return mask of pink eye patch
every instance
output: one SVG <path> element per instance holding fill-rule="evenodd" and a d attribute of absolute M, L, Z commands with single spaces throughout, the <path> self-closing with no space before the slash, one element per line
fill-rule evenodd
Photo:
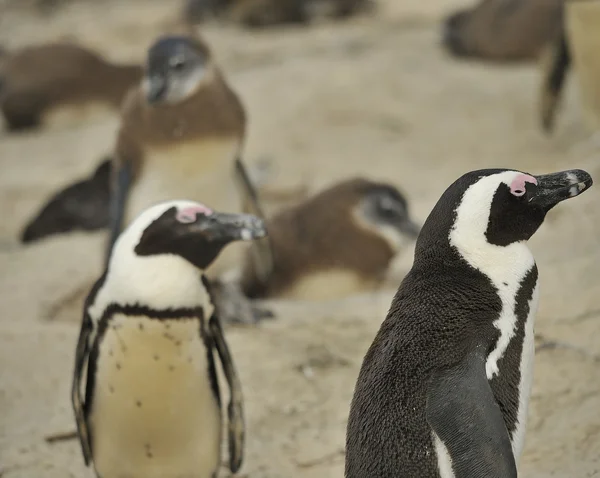
<path fill-rule="evenodd" d="M 537 185 L 537 180 L 532 176 L 525 174 L 520 174 L 514 178 L 510 185 L 510 191 L 512 195 L 519 196 L 523 196 L 526 191 L 526 183 L 531 183 Z"/>
<path fill-rule="evenodd" d="M 178 211 L 176 217 L 177 220 L 182 223 L 191 223 L 195 221 L 198 214 L 202 214 L 206 216 L 213 214 L 213 211 L 209 208 L 203 205 L 196 205 L 187 207 Z"/>

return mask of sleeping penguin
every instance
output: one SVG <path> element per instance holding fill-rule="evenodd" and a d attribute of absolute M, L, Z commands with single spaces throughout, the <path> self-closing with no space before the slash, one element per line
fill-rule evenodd
<path fill-rule="evenodd" d="M 210 18 L 224 18 L 247 27 L 260 28 L 288 24 L 306 24 L 316 19 L 325 18 L 341 19 L 364 12 L 370 12 L 374 10 L 375 4 L 372 0 L 185 0 L 181 16 L 183 21 L 188 24 L 195 24 Z"/>
<path fill-rule="evenodd" d="M 93 466 L 99 478 L 216 478 L 220 460 L 222 410 L 214 354 L 220 359 L 230 391 L 231 400 L 227 409 L 228 420 L 229 466 L 233 473 L 240 468 L 243 456 L 244 428 L 241 386 L 222 331 L 218 314 L 213 306 L 210 287 L 203 274 L 227 245 L 235 241 L 258 239 L 266 234 L 263 221 L 251 215 L 219 213 L 199 203 L 188 201 L 170 201 L 157 204 L 142 212 L 117 239 L 105 271 L 87 296 L 76 352 L 72 391 L 72 402 L 85 463 Z"/>
<path fill-rule="evenodd" d="M 350 409 L 346 440 L 345 478 L 414 478 L 517 478 L 517 466 L 524 442 L 534 354 L 534 321 L 538 300 L 538 270 L 527 242 L 542 224 L 548 211 L 562 201 L 577 196 L 592 186 L 592 179 L 586 171 L 574 170 L 535 176 L 514 170 L 490 169 L 467 173 L 451 185 L 440 198 L 423 226 L 417 241 L 413 266 L 396 293 L 387 316 L 365 357 L 359 374 Z"/>
<path fill-rule="evenodd" d="M 130 88 L 142 79 L 142 66 L 132 64 L 117 64 L 109 62 L 95 52 L 78 45 L 66 43 L 50 43 L 27 47 L 6 53 L 0 57 L 0 107 L 8 129 L 12 131 L 18 131 L 37 127 L 51 120 L 50 116 L 58 112 L 83 110 L 86 106 L 97 104 L 105 105 L 118 112 L 123 99 Z"/>
<path fill-rule="evenodd" d="M 502 62 L 512 62 L 536 60 L 542 51 L 543 47 L 554 38 L 560 27 L 562 19 L 563 0 L 482 0 L 471 8 L 459 10 L 447 16 L 443 23 L 442 34 L 442 43 L 446 50 L 455 57 Z"/>
<path fill-rule="evenodd" d="M 411 218 L 407 200 L 397 188 L 391 185 L 362 178 L 351 178 L 337 183 L 312 197 L 279 212 L 265 221 L 269 232 L 268 236 L 252 243 L 246 253 L 244 265 L 241 272 L 241 288 L 249 298 L 282 297 L 303 300 L 329 300 L 376 289 L 382 282 L 394 257 L 418 236 L 420 228 Z M 258 195 L 242 163 L 236 161 L 236 175 L 238 188 L 244 201 L 244 210 L 265 219 Z"/>

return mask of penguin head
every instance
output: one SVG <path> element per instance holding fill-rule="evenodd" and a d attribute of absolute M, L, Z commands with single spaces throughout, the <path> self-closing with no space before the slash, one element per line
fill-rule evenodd
<path fill-rule="evenodd" d="M 420 228 L 410 217 L 407 200 L 397 188 L 386 183 L 368 182 L 360 195 L 358 202 L 354 208 L 354 214 L 361 226 L 366 227 L 376 234 L 384 238 L 390 245 L 394 251 L 398 250 L 405 242 L 415 240 L 419 234 Z"/>
<path fill-rule="evenodd" d="M 152 105 L 161 104 L 173 104 L 178 103 L 192 96 L 211 80 L 214 73 L 209 48 L 199 40 L 189 36 L 167 36 L 161 38 L 151 46 L 148 53 L 143 84 L 143 89 L 147 102 Z"/>
<path fill-rule="evenodd" d="M 234 241 L 255 239 L 266 236 L 266 230 L 263 221 L 253 215 L 223 213 L 214 211 L 202 204 L 190 201 L 170 201 L 155 205 L 140 214 L 121 235 L 115 244 L 110 264 L 122 259 L 124 263 L 129 263 L 132 255 L 141 260 L 159 257 L 178 257 L 185 260 L 196 268 L 202 270 L 208 268 L 226 245 Z"/>
<path fill-rule="evenodd" d="M 489 169 L 470 172 L 461 177 L 446 190 L 428 217 L 417 242 L 417 253 L 424 253 L 433 246 L 448 242 L 460 250 L 476 254 L 477 248 L 492 246 L 505 247 L 526 241 L 534 234 L 543 222 L 547 212 L 563 200 L 577 196 L 592 185 L 592 179 L 586 171 L 574 170 L 536 176 L 514 170 L 498 169 Z"/>

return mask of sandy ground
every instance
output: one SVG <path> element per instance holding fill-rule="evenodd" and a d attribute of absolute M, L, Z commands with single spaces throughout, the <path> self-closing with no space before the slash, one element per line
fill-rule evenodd
<path fill-rule="evenodd" d="M 341 24 L 253 33 L 217 26 L 206 27 L 205 34 L 250 113 L 247 161 L 266 156 L 273 158 L 282 181 L 292 181 L 301 174 L 310 176 L 312 190 L 356 173 L 392 181 L 408 193 L 415 216 L 422 221 L 447 185 L 466 171 L 487 167 L 515 167 L 535 174 L 579 167 L 600 178 L 600 163 L 581 118 L 575 81 L 571 82 L 556 136 L 545 138 L 537 127 L 535 108 L 538 78 L 535 66 L 499 67 L 453 62 L 438 47 L 438 20 L 457 0 L 384 2 L 380 15 Z M 76 441 L 47 446 L 44 435 L 73 427 L 69 396 L 73 355 L 80 317 L 78 303 L 50 322 L 47 317 L 55 300 L 99 274 L 101 235 L 76 234 L 24 248 L 15 239 L 23 222 L 56 187 L 92 169 L 97 157 L 110 148 L 117 120 L 109 116 L 93 116 L 73 124 L 57 125 L 43 132 L 17 136 L 0 135 L 0 474 L 3 478 L 88 477 Z M 412 257 L 409 250 L 398 261 L 385 291 L 328 303 L 275 303 L 278 319 L 255 328 L 228 329 L 228 336 L 244 386 L 247 418 L 247 456 L 241 475 L 256 478 L 343 477 L 343 449 L 348 408 L 361 360 L 384 317 L 392 295 Z M 584 195 L 555 209 L 530 243 L 540 269 L 542 287 L 536 332 L 547 340 L 564 342 L 563 346 L 538 351 L 526 446 L 520 467 L 522 477 L 600 477 L 600 247 L 599 185 Z M 118 60 L 139 59 L 169 11 L 169 2 L 82 3 L 49 20 L 11 11 L 0 15 L 0 42 L 10 47 L 70 35 Z"/>

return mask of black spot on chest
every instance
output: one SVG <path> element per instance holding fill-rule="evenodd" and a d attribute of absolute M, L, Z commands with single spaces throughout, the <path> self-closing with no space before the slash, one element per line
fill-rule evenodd
<path fill-rule="evenodd" d="M 491 388 L 503 414 L 506 425 L 512 441 L 517 425 L 519 408 L 519 388 L 521 380 L 521 362 L 525 337 L 525 330 L 526 322 L 530 312 L 530 302 L 537 282 L 538 274 L 537 267 L 534 265 L 521 282 L 516 298 L 514 311 L 516 318 L 514 335 L 510 341 L 504 354 L 498 361 L 498 373 L 490 381 Z"/>

